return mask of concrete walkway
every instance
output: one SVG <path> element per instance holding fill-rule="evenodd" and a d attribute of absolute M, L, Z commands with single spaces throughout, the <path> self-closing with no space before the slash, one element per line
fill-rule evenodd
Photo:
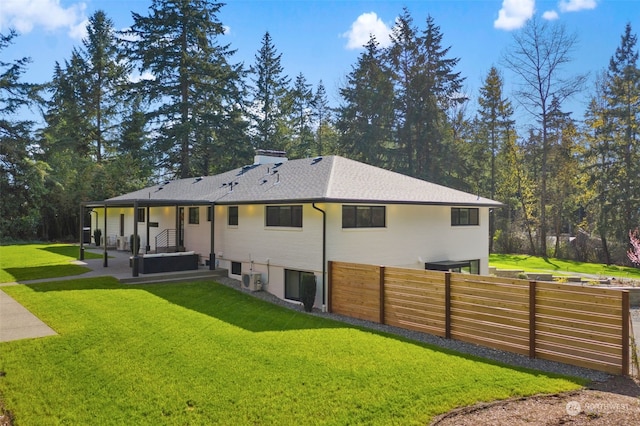
<path fill-rule="evenodd" d="M 43 337 L 47 336 L 56 335 L 57 333 L 34 315 L 20 304 L 1 290 L 0 291 L 0 342 L 4 342 L 29 338 Z"/>

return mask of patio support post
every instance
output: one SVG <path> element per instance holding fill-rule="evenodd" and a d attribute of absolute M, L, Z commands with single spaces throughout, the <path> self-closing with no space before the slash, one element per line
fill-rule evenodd
<path fill-rule="evenodd" d="M 176 203 L 175 218 L 175 223 L 176 235 L 175 239 L 176 247 L 176 251 L 180 251 L 179 248 L 181 238 L 180 231 L 181 233 L 180 226 L 179 207 Z"/>
<path fill-rule="evenodd" d="M 138 255 L 139 249 L 138 244 L 139 246 L 138 239 L 138 202 L 137 199 L 134 203 L 134 209 L 133 220 L 134 218 L 133 230 L 132 253 L 133 253 L 132 264 L 132 277 L 139 277 L 139 263 L 138 265 L 139 260 Z"/>
<path fill-rule="evenodd" d="M 214 237 L 215 231 L 215 204 L 213 201 L 210 206 L 211 210 L 211 215 L 210 238 L 210 245 L 209 266 L 209 270 L 215 270 L 215 235 Z"/>
<path fill-rule="evenodd" d="M 103 245 L 104 249 L 103 256 L 103 267 L 108 267 L 107 243 L 107 205 L 105 202 L 104 209 L 104 230 L 103 234 L 104 236 Z"/>
<path fill-rule="evenodd" d="M 85 208 L 84 204 L 81 203 L 80 212 L 80 243 L 79 260 L 84 260 L 84 218 Z"/>
<path fill-rule="evenodd" d="M 149 253 L 150 249 L 150 242 L 149 238 L 150 228 L 149 222 L 150 224 L 150 208 L 148 205 L 146 208 L 146 240 L 145 253 Z"/>

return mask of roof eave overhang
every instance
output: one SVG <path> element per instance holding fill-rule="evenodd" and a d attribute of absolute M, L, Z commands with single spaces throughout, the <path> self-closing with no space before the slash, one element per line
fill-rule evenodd
<path fill-rule="evenodd" d="M 86 207 L 92 208 L 115 207 L 132 207 L 137 203 L 138 207 L 190 206 L 208 206 L 212 204 L 221 205 L 244 205 L 255 204 L 264 205 L 268 204 L 315 203 L 361 204 L 417 205 L 436 206 L 449 206 L 499 208 L 506 206 L 497 202 L 493 203 L 475 202 L 451 202 L 398 200 L 361 199 L 333 198 L 320 197 L 316 198 L 288 199 L 262 200 L 221 200 L 217 201 L 199 200 L 180 200 L 136 199 L 93 201 L 82 203 Z"/>
<path fill-rule="evenodd" d="M 212 201 L 200 200 L 162 200 L 140 199 L 128 199 L 124 200 L 115 200 L 93 201 L 82 203 L 86 207 L 94 208 L 113 207 L 132 207 L 137 203 L 138 207 L 153 207 L 176 206 L 196 206 L 211 205 Z"/>
<path fill-rule="evenodd" d="M 326 203 L 349 204 L 377 204 L 414 205 L 449 206 L 476 207 L 501 208 L 506 206 L 498 202 L 490 203 L 466 202 L 449 202 L 394 200 L 364 199 L 331 198 L 323 197 L 317 198 L 286 199 L 274 200 L 249 200 L 245 201 L 235 200 L 222 200 L 215 202 L 215 204 L 222 205 L 272 204 L 311 203 Z"/>

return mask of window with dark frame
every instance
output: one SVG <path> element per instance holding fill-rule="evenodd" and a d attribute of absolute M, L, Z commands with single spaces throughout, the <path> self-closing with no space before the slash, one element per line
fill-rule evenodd
<path fill-rule="evenodd" d="M 138 215 L 137 213 L 138 218 L 138 222 L 145 222 L 145 209 L 143 208 L 138 208 Z"/>
<path fill-rule="evenodd" d="M 469 260 L 469 267 L 464 267 L 462 268 L 462 272 L 466 272 L 464 273 L 479 275 L 480 273 L 480 261 L 481 260 L 478 259 L 474 260 Z"/>
<path fill-rule="evenodd" d="M 125 216 L 124 214 L 120 214 L 120 229 L 119 236 L 124 236 L 125 228 Z"/>
<path fill-rule="evenodd" d="M 479 225 L 479 208 L 451 208 L 451 226 L 468 226 Z"/>
<path fill-rule="evenodd" d="M 229 206 L 228 209 L 228 225 L 231 226 L 238 226 L 238 206 Z"/>
<path fill-rule="evenodd" d="M 289 206 L 266 206 L 266 226 L 271 227 L 293 227 L 302 228 L 302 205 L 291 205 Z"/>
<path fill-rule="evenodd" d="M 368 206 L 342 205 L 342 228 L 384 228 L 386 225 L 386 210 L 385 206 Z"/>
<path fill-rule="evenodd" d="M 312 273 L 303 271 L 291 270 L 285 269 L 285 299 L 291 300 L 300 301 L 300 296 L 301 292 L 300 289 L 301 283 L 304 275 L 313 275 Z"/>
<path fill-rule="evenodd" d="M 207 209 L 207 221 L 210 222 L 212 221 L 213 213 L 212 215 L 213 209 L 213 207 L 212 206 L 208 206 Z"/>
<path fill-rule="evenodd" d="M 236 275 L 241 275 L 242 271 L 242 266 L 241 262 L 231 262 L 231 274 Z"/>
<path fill-rule="evenodd" d="M 188 223 L 191 224 L 199 224 L 199 207 L 189 207 L 188 216 L 189 214 Z"/>

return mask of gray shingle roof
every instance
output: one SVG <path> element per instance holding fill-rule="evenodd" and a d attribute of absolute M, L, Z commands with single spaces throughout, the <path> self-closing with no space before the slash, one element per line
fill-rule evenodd
<path fill-rule="evenodd" d="M 474 195 L 403 175 L 338 156 L 326 156 L 319 160 L 305 159 L 285 161 L 278 166 L 271 164 L 249 166 L 213 176 L 175 180 L 109 199 L 108 204 L 132 202 L 136 200 L 152 203 L 174 203 L 178 202 L 193 203 L 215 202 L 220 204 L 279 203 L 322 201 L 347 202 L 460 205 L 499 207 L 501 203 Z"/>

